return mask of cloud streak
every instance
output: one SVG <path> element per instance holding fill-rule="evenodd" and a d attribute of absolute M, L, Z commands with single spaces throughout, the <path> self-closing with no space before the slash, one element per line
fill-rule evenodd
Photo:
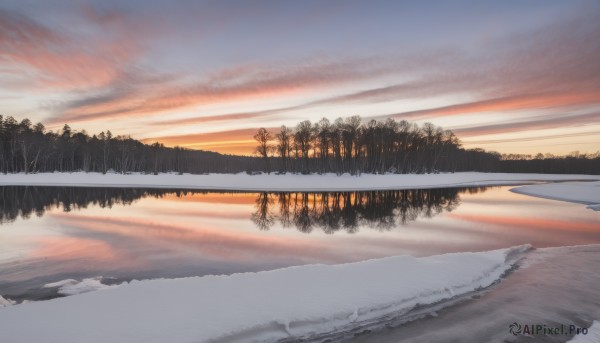
<path fill-rule="evenodd" d="M 565 134 L 561 134 L 547 135 L 531 137 L 517 138 L 495 139 L 480 140 L 465 142 L 470 145 L 477 144 L 483 145 L 484 144 L 493 144 L 515 142 L 527 142 L 545 140 L 555 140 L 559 138 L 587 137 L 600 137 L 600 131 L 591 131 L 589 132 L 581 132 Z"/>
<path fill-rule="evenodd" d="M 445 61 L 439 57 L 423 59 L 422 63 L 416 63 L 417 57 L 402 60 L 423 74 L 406 82 L 363 90 L 306 102 L 298 105 L 277 107 L 261 111 L 225 114 L 220 118 L 216 114 L 206 119 L 202 117 L 183 119 L 173 124 L 191 124 L 212 121 L 225 120 L 229 117 L 239 119 L 276 116 L 293 111 L 316 109 L 323 106 L 379 103 L 469 93 L 474 95 L 475 101 L 377 116 L 381 118 L 421 118 L 492 112 L 500 112 L 542 109 L 564 109 L 568 107 L 600 104 L 600 43 L 595 39 L 600 33 L 600 26 L 590 14 L 568 19 L 553 26 L 511 37 L 490 47 L 489 62 L 481 63 L 485 56 L 470 57 L 457 51 L 446 54 Z M 578 29 L 573 28 L 575 21 Z M 169 124 L 165 120 L 161 124 Z M 401 62 L 396 67 L 400 69 Z"/>
<path fill-rule="evenodd" d="M 261 99 L 273 99 L 298 94 L 314 92 L 329 86 L 336 86 L 373 78 L 392 72 L 395 68 L 390 64 L 380 61 L 374 63 L 368 58 L 336 61 L 320 61 L 282 66 L 275 68 L 260 66 L 233 67 L 208 76 L 202 81 L 193 83 L 185 82 L 166 82 L 159 87 L 139 91 L 139 87 L 147 87 L 145 83 L 137 84 L 129 83 L 127 87 L 120 88 L 112 86 L 106 91 L 112 96 L 104 98 L 108 101 L 97 102 L 98 96 L 65 104 L 61 113 L 52 120 L 73 122 L 98 120 L 123 116 L 131 117 L 136 116 L 141 117 L 159 114 L 166 111 L 197 106 Z M 203 122 L 203 118 L 198 118 L 195 122 Z"/>
<path fill-rule="evenodd" d="M 385 117 L 400 118 L 418 118 L 448 116 L 486 112 L 499 112 L 523 110 L 529 110 L 558 107 L 559 108 L 576 105 L 583 105 L 600 103 L 600 91 L 588 93 L 556 93 L 523 95 L 491 99 L 426 109 L 399 113 L 383 116 Z"/>
<path fill-rule="evenodd" d="M 26 80 L 34 82 L 33 87 L 44 89 L 50 88 L 68 90 L 105 86 L 121 73 L 121 69 L 136 58 L 140 53 L 139 47 L 134 39 L 122 32 L 106 37 L 98 37 L 93 44 L 85 44 L 80 38 L 63 28 L 52 28 L 17 12 L 5 10 L 0 10 L 0 64 L 21 70 L 31 77 Z M 125 18 L 114 16 L 110 25 L 115 25 L 116 21 L 125 22 Z M 102 29 L 109 24 L 101 24 Z"/>
<path fill-rule="evenodd" d="M 483 125 L 471 127 L 453 129 L 453 131 L 462 137 L 469 137 L 487 135 L 511 132 L 517 130 L 521 131 L 538 130 L 579 126 L 583 126 L 587 125 L 600 123 L 600 112 L 579 115 L 561 116 L 537 116 L 534 120 L 514 122 L 490 125 Z"/>

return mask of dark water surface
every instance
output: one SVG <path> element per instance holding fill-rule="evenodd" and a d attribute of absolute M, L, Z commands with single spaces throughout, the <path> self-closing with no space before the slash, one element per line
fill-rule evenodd
<path fill-rule="evenodd" d="M 530 243 L 537 248 L 600 243 L 600 212 L 594 212 L 581 205 L 536 198 L 509 192 L 510 187 L 466 188 L 390 191 L 310 193 L 235 193 L 148 189 L 52 187 L 8 187 L 0 187 L 0 295 L 15 300 L 38 300 L 57 296 L 56 290 L 41 288 L 44 284 L 71 278 L 75 280 L 103 276 L 103 283 L 116 283 L 133 279 L 167 278 L 266 270 L 289 266 L 316 263 L 334 264 L 402 254 L 421 256 L 463 251 L 483 251 Z"/>

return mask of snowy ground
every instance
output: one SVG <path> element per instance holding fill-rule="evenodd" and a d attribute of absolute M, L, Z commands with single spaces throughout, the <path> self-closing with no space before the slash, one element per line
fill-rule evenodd
<path fill-rule="evenodd" d="M 485 173 L 469 172 L 434 174 L 402 174 L 382 175 L 364 174 L 360 176 L 343 175 L 339 176 L 331 174 L 321 175 L 297 175 L 293 174 L 279 175 L 248 175 L 244 173 L 236 174 L 183 175 L 171 174 L 148 175 L 140 174 L 123 175 L 122 174 L 74 173 L 5 174 L 0 174 L 0 185 L 45 186 L 123 187 L 170 188 L 202 189 L 211 190 L 268 191 L 340 191 L 429 188 L 501 185 L 516 185 L 540 181 L 567 181 L 600 180 L 600 175 L 576 175 Z"/>
<path fill-rule="evenodd" d="M 557 200 L 587 204 L 589 208 L 600 212 L 600 182 L 596 181 L 597 182 L 570 182 L 529 185 L 511 189 L 511 191 L 522 194 L 545 198 Z"/>
<path fill-rule="evenodd" d="M 339 265 L 309 265 L 255 273 L 132 282 L 91 292 L 45 301 L 8 306 L 0 309 L 0 336 L 11 342 L 197 342 L 215 339 L 230 342 L 275 341 L 292 337 L 305 337 L 338 330 L 344 331 L 353 326 L 380 318 L 386 314 L 407 312 L 418 305 L 427 305 L 485 288 L 499 280 L 529 250 L 529 245 L 478 253 L 458 253 L 419 258 L 400 256 Z M 58 286 L 74 285 L 68 280 Z"/>

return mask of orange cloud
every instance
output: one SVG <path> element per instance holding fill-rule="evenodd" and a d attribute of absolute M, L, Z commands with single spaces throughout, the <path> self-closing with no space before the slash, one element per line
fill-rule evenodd
<path fill-rule="evenodd" d="M 143 139 L 142 141 L 146 143 L 156 142 L 160 142 L 168 146 L 179 146 L 193 149 L 214 151 L 226 154 L 232 154 L 251 155 L 256 146 L 256 142 L 253 138 L 259 128 L 251 128 L 249 129 L 243 129 L 208 133 L 157 137 Z M 278 128 L 266 128 L 274 132 Z"/>
<path fill-rule="evenodd" d="M 255 112 L 239 113 L 234 113 L 218 115 L 206 116 L 190 118 L 171 120 L 162 121 L 151 124 L 156 125 L 162 126 L 166 125 L 173 126 L 195 124 L 203 123 L 224 121 L 239 120 L 250 119 L 263 116 L 263 113 L 270 111 L 259 111 Z"/>

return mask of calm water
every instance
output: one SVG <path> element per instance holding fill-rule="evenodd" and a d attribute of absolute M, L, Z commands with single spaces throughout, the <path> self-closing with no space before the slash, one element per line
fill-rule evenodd
<path fill-rule="evenodd" d="M 125 280 L 206 275 L 265 270 L 312 263 L 341 263 L 401 254 L 420 256 L 463 251 L 482 251 L 529 243 L 536 247 L 561 246 L 600 243 L 600 212 L 591 211 L 581 205 L 542 199 L 511 193 L 509 187 L 334 193 L 234 193 L 132 189 L 41 187 L 0 187 L 0 295 L 17 300 L 57 297 L 56 290 L 40 288 L 45 284 L 70 278 L 77 279 L 102 276 L 104 283 L 118 283 Z"/>

